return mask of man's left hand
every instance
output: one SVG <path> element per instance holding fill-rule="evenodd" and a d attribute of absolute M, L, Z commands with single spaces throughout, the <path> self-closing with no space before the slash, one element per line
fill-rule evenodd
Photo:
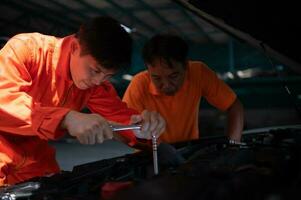
<path fill-rule="evenodd" d="M 165 130 L 166 125 L 165 121 L 161 115 L 158 112 L 145 110 L 140 114 L 142 115 L 132 115 L 131 118 L 131 123 L 134 124 L 141 124 L 142 126 L 141 130 L 134 130 L 135 135 L 137 138 L 146 139 L 150 139 L 153 137 L 151 136 L 156 136 L 158 138 Z"/>

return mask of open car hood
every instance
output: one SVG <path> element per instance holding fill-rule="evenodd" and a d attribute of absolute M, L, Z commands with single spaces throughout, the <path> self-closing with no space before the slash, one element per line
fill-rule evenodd
<path fill-rule="evenodd" d="M 298 20 L 301 14 L 297 9 L 300 8 L 294 2 L 290 1 L 283 2 L 281 1 L 261 1 L 257 0 L 249 1 L 229 0 L 231 1 L 206 0 L 175 0 L 180 4 L 211 24 L 234 37 L 246 43 L 263 51 L 268 56 L 294 69 L 294 71 L 301 72 L 301 60 L 300 51 L 301 39 L 300 41 L 301 26 Z"/>

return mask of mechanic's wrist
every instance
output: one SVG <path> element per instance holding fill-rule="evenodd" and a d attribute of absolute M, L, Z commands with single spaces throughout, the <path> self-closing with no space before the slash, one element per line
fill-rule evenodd
<path fill-rule="evenodd" d="M 68 122 L 74 113 L 76 111 L 71 111 L 73 110 L 70 111 L 65 115 L 60 124 L 60 128 L 63 129 L 68 129 Z"/>

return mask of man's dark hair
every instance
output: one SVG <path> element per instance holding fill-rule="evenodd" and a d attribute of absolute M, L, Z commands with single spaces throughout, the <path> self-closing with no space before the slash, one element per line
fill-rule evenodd
<path fill-rule="evenodd" d="M 166 34 L 158 34 L 160 35 L 156 35 L 149 40 L 145 45 L 143 49 L 143 57 L 145 64 L 153 64 L 154 61 L 158 59 L 165 61 L 168 65 L 170 67 L 172 67 L 172 61 L 176 61 L 185 64 L 185 63 L 187 59 L 188 50 L 188 46 L 184 40 L 178 36 L 174 35 Z"/>
<path fill-rule="evenodd" d="M 89 54 L 97 60 L 104 68 L 111 69 L 122 69 L 130 66 L 131 60 L 132 44 L 132 40 L 130 36 L 121 25 L 118 21 L 110 17 L 106 16 L 101 16 L 92 19 L 86 23 L 82 24 L 76 36 L 79 40 L 81 46 L 83 50 L 81 53 L 82 55 Z"/>

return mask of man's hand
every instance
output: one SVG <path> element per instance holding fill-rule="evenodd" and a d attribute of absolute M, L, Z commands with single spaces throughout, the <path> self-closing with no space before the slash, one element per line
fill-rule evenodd
<path fill-rule="evenodd" d="M 61 124 L 61 128 L 66 128 L 69 132 L 70 135 L 76 137 L 79 141 L 80 143 L 85 144 L 89 144 L 102 143 L 104 140 L 113 138 L 113 134 L 111 128 L 110 128 L 108 123 L 104 118 L 97 114 L 86 114 L 75 111 L 70 111 L 64 118 Z"/>
<path fill-rule="evenodd" d="M 131 119 L 131 123 L 134 124 L 140 123 L 142 126 L 141 131 L 137 130 L 132 131 L 135 133 L 136 137 L 144 139 L 151 139 L 153 135 L 157 137 L 157 138 L 165 131 L 165 127 L 166 125 L 165 121 L 158 112 L 154 112 L 145 110 L 140 114 L 142 115 L 132 115 Z"/>

